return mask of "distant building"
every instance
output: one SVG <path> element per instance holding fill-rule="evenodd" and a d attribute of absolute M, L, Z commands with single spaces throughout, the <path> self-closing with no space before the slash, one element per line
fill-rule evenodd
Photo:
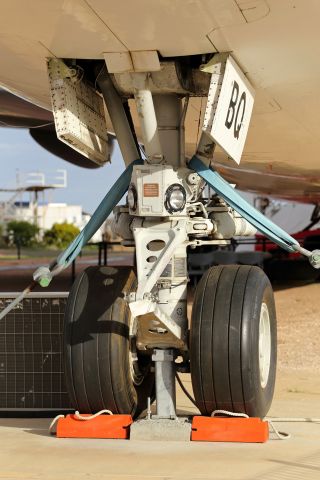
<path fill-rule="evenodd" d="M 60 169 L 55 172 L 53 177 L 42 172 L 17 172 L 16 184 L 16 188 L 1 188 L 0 191 L 12 195 L 4 201 L 0 201 L 0 224 L 6 226 L 11 220 L 24 221 L 37 225 L 40 230 L 40 238 L 46 230 L 51 229 L 54 223 L 67 223 L 72 224 L 81 230 L 88 222 L 92 216 L 88 213 L 84 212 L 81 205 L 69 205 L 66 203 L 56 203 L 47 201 L 48 192 L 57 189 L 67 188 L 67 171 Z M 102 241 L 104 233 L 104 224 L 96 233 L 90 241 L 96 243 Z M 47 181 L 49 176 L 50 181 Z"/>
<path fill-rule="evenodd" d="M 25 201 L 21 202 L 17 201 L 10 207 L 10 218 L 7 217 L 6 220 L 13 220 L 26 221 L 30 223 L 36 223 L 40 230 L 40 234 L 49 229 L 56 223 L 69 223 L 79 228 L 80 230 L 87 224 L 91 217 L 88 213 L 84 212 L 81 205 L 69 205 L 65 203 L 40 203 L 36 205 L 32 202 Z M 103 227 L 93 237 L 91 241 L 94 242 L 100 242 L 102 238 Z"/>

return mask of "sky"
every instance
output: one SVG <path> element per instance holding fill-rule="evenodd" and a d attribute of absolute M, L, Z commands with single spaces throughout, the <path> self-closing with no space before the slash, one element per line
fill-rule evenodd
<path fill-rule="evenodd" d="M 16 174 L 18 169 L 22 173 L 39 171 L 45 173 L 48 184 L 51 182 L 57 169 L 65 169 L 67 172 L 67 189 L 57 189 L 48 195 L 48 200 L 56 202 L 64 202 L 70 204 L 81 204 L 85 212 L 92 213 L 106 193 L 124 169 L 124 163 L 117 147 L 115 147 L 111 164 L 107 164 L 103 167 L 91 170 L 75 166 L 53 155 L 37 144 L 30 135 L 28 130 L 15 128 L 0 128 L 0 163 L 1 167 L 0 184 L 0 188 L 15 188 L 16 184 Z M 0 193 L 0 200 L 8 199 L 8 194 Z"/>
<path fill-rule="evenodd" d="M 42 172 L 46 175 L 48 184 L 52 179 L 57 169 L 66 169 L 68 179 L 67 189 L 57 189 L 48 195 L 46 200 L 56 202 L 64 202 L 70 204 L 82 205 L 84 211 L 89 213 L 93 212 L 109 189 L 124 169 L 124 164 L 118 146 L 115 146 L 111 164 L 107 164 L 103 167 L 92 170 L 75 166 L 49 153 L 35 142 L 30 135 L 28 130 L 15 128 L 15 129 L 0 128 L 0 163 L 2 167 L 0 178 L 0 188 L 15 187 L 17 169 L 21 172 L 36 171 Z M 280 211 L 272 217 L 273 221 L 291 233 L 297 232 L 306 226 L 310 217 L 312 206 L 282 202 Z M 8 198 L 8 194 L 0 193 L 0 201 Z M 244 194 L 252 202 L 253 195 Z"/>

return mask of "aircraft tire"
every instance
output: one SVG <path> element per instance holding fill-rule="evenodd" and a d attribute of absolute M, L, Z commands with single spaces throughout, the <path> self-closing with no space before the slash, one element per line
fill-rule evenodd
<path fill-rule="evenodd" d="M 135 349 L 135 342 L 130 330 L 132 323 L 132 316 L 123 295 L 135 291 L 137 283 L 135 273 L 131 267 L 101 267 L 91 266 L 82 272 L 76 280 L 70 292 L 65 315 L 64 332 L 64 357 L 67 388 L 73 408 L 83 413 L 94 413 L 103 409 L 108 409 L 117 414 L 130 414 L 136 418 L 147 406 L 147 397 L 154 398 L 154 374 L 150 372 L 151 356 L 142 356 Z"/>
<path fill-rule="evenodd" d="M 203 415 L 210 415 L 214 410 L 221 409 L 262 418 L 268 413 L 273 397 L 276 372 L 277 343 L 276 314 L 272 287 L 267 277 L 259 267 L 230 265 L 210 268 L 202 277 L 196 289 L 192 313 L 190 349 L 191 377 L 196 404 Z"/>

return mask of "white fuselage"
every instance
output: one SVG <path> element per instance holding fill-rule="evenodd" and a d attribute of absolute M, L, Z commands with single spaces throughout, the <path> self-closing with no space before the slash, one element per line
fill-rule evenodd
<path fill-rule="evenodd" d="M 252 174 L 262 173 L 266 175 L 269 192 L 279 187 L 278 179 L 299 175 L 305 179 L 303 190 L 296 187 L 296 196 L 315 202 L 320 193 L 320 165 L 318 157 L 320 146 L 320 81 L 320 33 L 319 29 L 320 1 L 258 0 L 251 3 L 238 0 L 137 0 L 133 1 L 95 0 L 12 0 L 2 2 L 0 21 L 0 85 L 44 108 L 51 109 L 46 64 L 46 57 L 85 59 L 104 59 L 103 54 L 110 52 L 133 52 L 145 50 L 156 50 L 164 57 L 182 56 L 214 52 L 230 52 L 247 76 L 256 91 L 254 111 L 240 168 Z M 191 103 L 186 123 L 186 141 L 188 152 L 192 154 L 198 139 L 199 118 L 203 113 L 206 99 L 194 98 Z M 218 160 L 226 171 L 232 172 L 236 166 L 221 154 Z M 263 191 L 263 176 L 255 175 L 255 185 L 246 185 L 248 189 Z"/>

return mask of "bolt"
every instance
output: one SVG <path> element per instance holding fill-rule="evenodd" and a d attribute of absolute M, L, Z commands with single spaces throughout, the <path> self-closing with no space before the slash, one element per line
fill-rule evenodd
<path fill-rule="evenodd" d="M 311 264 L 314 268 L 319 269 L 320 267 L 320 250 L 314 250 L 311 254 L 309 258 L 309 260 Z"/>

